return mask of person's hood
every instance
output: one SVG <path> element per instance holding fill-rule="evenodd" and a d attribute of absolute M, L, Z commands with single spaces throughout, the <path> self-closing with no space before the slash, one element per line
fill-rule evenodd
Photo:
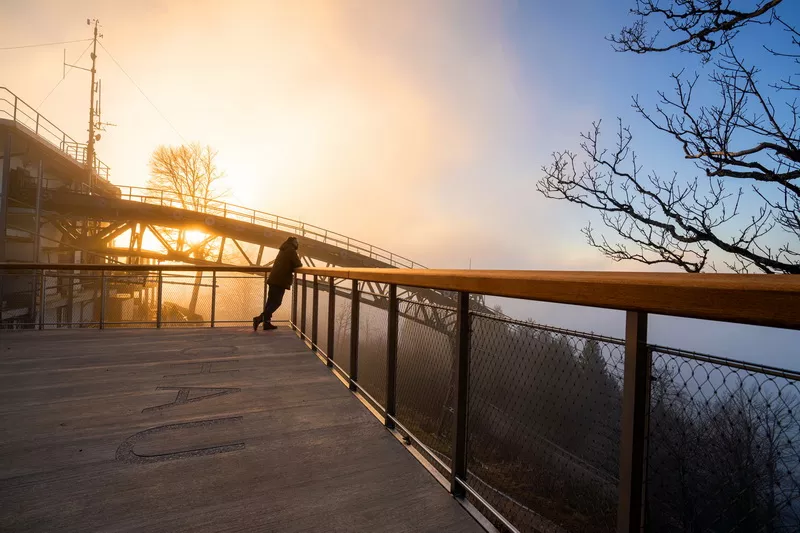
<path fill-rule="evenodd" d="M 295 248 L 292 238 L 288 238 L 280 247 L 280 250 L 294 250 Z"/>

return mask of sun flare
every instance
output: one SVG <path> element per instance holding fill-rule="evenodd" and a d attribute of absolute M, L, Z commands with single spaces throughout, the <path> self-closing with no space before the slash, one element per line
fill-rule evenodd
<path fill-rule="evenodd" d="M 184 237 L 187 244 L 192 245 L 198 244 L 208 237 L 204 232 L 197 230 L 189 230 L 185 232 Z"/>

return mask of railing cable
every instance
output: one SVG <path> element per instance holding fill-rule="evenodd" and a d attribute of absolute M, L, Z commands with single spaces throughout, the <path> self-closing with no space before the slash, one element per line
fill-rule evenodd
<path fill-rule="evenodd" d="M 188 142 L 172 123 L 164 114 L 153 102 L 127 72 L 114 57 L 108 49 L 99 40 L 98 43 L 127 78 L 137 89 L 153 108 L 181 139 L 184 143 L 188 143 Z"/>
<path fill-rule="evenodd" d="M 77 40 L 65 41 L 35 44 L 14 46 L 4 47 L 0 47 L 0 50 L 12 50 L 21 49 L 50 46 L 57 45 L 69 44 L 81 42 L 91 41 L 93 39 L 79 39 Z"/>
<path fill-rule="evenodd" d="M 35 109 L 37 113 L 42 106 L 66 78 L 66 77 L 75 67 L 71 66 L 70 67 L 64 74 L 64 75 L 48 93 Z M 78 63 L 90 48 L 91 44 L 84 49 L 84 50 L 77 59 L 73 63 Z M 90 41 L 92 39 L 85 39 Z"/>

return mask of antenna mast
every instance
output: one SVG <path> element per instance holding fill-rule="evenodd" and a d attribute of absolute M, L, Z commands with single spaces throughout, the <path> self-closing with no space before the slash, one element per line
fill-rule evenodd
<path fill-rule="evenodd" d="M 115 126 L 115 124 L 107 123 L 103 123 L 100 118 L 101 101 L 100 103 L 101 91 L 100 81 L 96 81 L 97 40 L 104 36 L 98 33 L 99 25 L 99 19 L 87 19 L 87 25 L 91 25 L 94 22 L 93 38 L 91 60 L 92 58 L 92 67 L 89 69 L 75 65 L 67 64 L 64 60 L 64 69 L 68 66 L 82 70 L 89 71 L 91 75 L 90 97 L 89 120 L 89 136 L 86 153 L 86 165 L 88 176 L 88 182 L 91 188 L 94 184 L 95 142 L 100 139 L 100 135 L 95 133 L 96 130 L 103 130 L 105 126 Z M 95 93 L 98 93 L 98 99 L 95 101 Z M 65 69 L 63 76 L 67 75 Z"/>
<path fill-rule="evenodd" d="M 91 76 L 90 106 L 89 113 L 89 136 L 87 148 L 86 161 L 88 172 L 88 182 L 91 188 L 93 188 L 94 182 L 95 134 L 95 100 L 94 95 L 97 90 L 95 81 L 96 71 L 96 52 L 99 20 L 94 19 L 93 46 L 91 57 L 92 61 Z M 91 21 L 87 19 L 87 25 L 91 25 Z"/>

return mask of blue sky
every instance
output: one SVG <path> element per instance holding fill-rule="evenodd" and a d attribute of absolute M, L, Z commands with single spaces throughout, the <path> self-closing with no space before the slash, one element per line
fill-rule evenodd
<path fill-rule="evenodd" d="M 632 0 L 580 0 L 513 2 L 465 0 L 388 2 L 360 1 L 253 2 L 173 1 L 124 2 L 33 0 L 26 2 L 0 0 L 0 47 L 90 37 L 86 17 L 102 20 L 105 46 L 172 124 L 168 125 L 101 49 L 97 62 L 104 89 L 104 119 L 120 125 L 106 132 L 98 147 L 100 157 L 112 166 L 112 182 L 144 186 L 149 155 L 158 144 L 196 140 L 216 146 L 235 202 L 322 226 L 378 245 L 432 267 L 528 269 L 644 270 L 639 264 L 613 263 L 586 245 L 580 230 L 595 214 L 564 203 L 544 199 L 534 188 L 553 151 L 578 148 L 579 133 L 601 118 L 609 141 L 618 116 L 632 126 L 636 147 L 646 167 L 691 178 L 698 173 L 684 161 L 678 146 L 645 124 L 630 108 L 631 96 L 639 94 L 647 105 L 655 103 L 657 89 L 671 90 L 669 74 L 681 69 L 706 75 L 708 71 L 695 56 L 679 53 L 643 56 L 615 53 L 604 38 L 629 23 Z M 36 107 L 61 78 L 62 46 L 0 52 L 1 83 Z M 71 72 L 41 107 L 42 113 L 75 136 L 85 135 L 87 77 L 78 70 Z M 618 320 L 603 312 L 591 313 L 504 303 L 518 315 L 573 328 L 618 334 Z M 753 334 L 747 327 L 708 328 L 696 321 L 681 338 L 685 348 L 729 350 L 747 345 Z M 738 50 L 763 60 L 759 45 L 771 37 L 764 28 L 754 28 L 741 37 Z M 790 353 L 787 336 L 763 333 L 766 353 Z M 66 45 L 68 61 L 77 60 L 85 44 Z M 786 1 L 782 11 L 797 20 L 799 3 Z"/>

